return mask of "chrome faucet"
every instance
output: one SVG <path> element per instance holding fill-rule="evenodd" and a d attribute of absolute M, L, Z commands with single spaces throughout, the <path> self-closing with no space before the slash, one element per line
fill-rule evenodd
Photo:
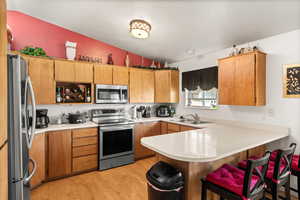
<path fill-rule="evenodd" d="M 191 116 L 192 117 L 194 122 L 196 123 L 200 122 L 200 116 L 196 113 L 194 114 L 189 114 L 185 116 Z"/>

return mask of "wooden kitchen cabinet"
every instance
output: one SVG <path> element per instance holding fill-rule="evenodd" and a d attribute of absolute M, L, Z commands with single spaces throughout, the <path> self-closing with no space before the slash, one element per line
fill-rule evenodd
<path fill-rule="evenodd" d="M 166 122 L 160 122 L 161 128 L 161 134 L 167 134 L 168 132 L 168 123 Z"/>
<path fill-rule="evenodd" d="M 99 164 L 98 155 L 99 144 L 98 135 L 98 128 L 86 128 L 82 129 L 76 129 L 72 130 L 72 173 L 78 173 L 91 170 L 94 170 L 98 168 L 98 162 Z"/>
<path fill-rule="evenodd" d="M 154 91 L 155 93 L 154 86 L 155 81 L 154 77 L 154 73 L 152 70 L 136 69 L 132 69 L 134 68 L 130 69 L 130 88 L 129 86 L 130 92 L 130 102 L 133 103 L 154 103 L 154 95 L 155 97 Z"/>
<path fill-rule="evenodd" d="M 142 95 L 143 91 L 142 82 L 142 70 L 138 69 L 131 68 L 130 71 L 130 82 L 129 86 L 130 102 L 133 103 L 141 103 L 142 101 Z"/>
<path fill-rule="evenodd" d="M 168 133 L 173 133 L 180 132 L 180 125 L 171 123 L 168 123 L 167 126 Z"/>
<path fill-rule="evenodd" d="M 115 66 L 113 68 L 113 84 L 116 85 L 128 85 L 129 79 L 129 71 L 127 67 Z"/>
<path fill-rule="evenodd" d="M 42 133 L 35 136 L 32 146 L 29 152 L 29 154 L 30 158 L 34 160 L 36 163 L 37 168 L 35 173 L 31 180 L 30 181 L 30 187 L 33 188 L 34 188 L 40 185 L 46 178 L 46 164 L 45 166 L 46 160 L 46 146 L 45 133 Z M 30 168 L 30 172 L 32 169 L 33 168 Z M 30 167 L 32 167 L 31 164 Z"/>
<path fill-rule="evenodd" d="M 8 198 L 8 144 L 5 144 L 1 150 L 0 151 L 0 186 L 0 199 L 3 200 L 7 200 Z"/>
<path fill-rule="evenodd" d="M 180 125 L 180 131 L 188 131 L 198 129 L 200 128 L 197 128 L 189 126 Z"/>
<path fill-rule="evenodd" d="M 93 81 L 93 64 L 81 62 L 76 62 L 75 65 L 75 78 L 74 82 L 83 83 L 92 83 Z"/>
<path fill-rule="evenodd" d="M 71 130 L 65 130 L 63 131 L 59 131 L 49 132 L 48 135 L 48 163 L 47 161 L 48 167 L 48 179 L 56 178 L 58 177 L 62 177 L 71 174 L 72 156 L 72 137 Z"/>
<path fill-rule="evenodd" d="M 178 103 L 179 101 L 179 72 L 174 70 L 157 70 L 159 71 L 155 71 L 155 102 L 158 103 Z"/>
<path fill-rule="evenodd" d="M 29 58 L 28 61 L 29 67 L 28 69 L 30 78 L 31 78 L 32 83 L 35 94 L 36 102 L 38 104 L 54 104 L 55 102 L 55 91 L 54 70 L 54 61 L 49 59 L 39 58 Z"/>
<path fill-rule="evenodd" d="M 69 61 L 59 60 L 55 60 L 55 79 L 56 81 L 65 82 L 74 82 L 75 80 L 75 62 Z"/>
<path fill-rule="evenodd" d="M 258 51 L 248 53 L 244 54 L 221 59 L 219 59 L 218 84 L 219 96 L 219 104 L 230 105 L 257 106 L 265 105 L 266 101 L 265 93 L 266 81 L 266 54 L 262 52 Z"/>
<path fill-rule="evenodd" d="M 135 137 L 135 152 L 134 152 L 136 160 L 151 156 L 155 155 L 155 152 L 152 151 L 145 147 L 141 144 L 141 138 L 144 137 L 159 135 L 161 134 L 161 127 L 160 122 L 155 122 L 151 123 L 144 123 L 136 124 L 134 129 Z"/>
<path fill-rule="evenodd" d="M 113 83 L 113 69 L 112 65 L 107 65 L 95 64 L 94 67 L 94 83 L 97 84 L 103 84 L 112 85 Z"/>
<path fill-rule="evenodd" d="M 155 90 L 154 85 L 155 84 L 154 71 L 150 70 L 143 70 L 142 73 L 142 89 L 143 87 L 142 94 L 142 103 L 154 103 L 155 94 Z"/>

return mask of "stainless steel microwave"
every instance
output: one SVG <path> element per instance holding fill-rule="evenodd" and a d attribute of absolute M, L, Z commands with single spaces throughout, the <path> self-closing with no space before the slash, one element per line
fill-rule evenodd
<path fill-rule="evenodd" d="M 128 103 L 128 86 L 114 85 L 107 85 L 97 84 L 95 88 L 95 91 L 96 103 L 101 104 L 123 104 Z"/>

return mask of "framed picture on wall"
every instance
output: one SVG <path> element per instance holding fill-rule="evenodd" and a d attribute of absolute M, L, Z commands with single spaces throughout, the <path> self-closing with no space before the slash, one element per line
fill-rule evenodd
<path fill-rule="evenodd" d="M 288 98 L 300 98 L 300 64 L 290 64 L 288 65 L 284 65 L 283 70 L 283 97 Z"/>

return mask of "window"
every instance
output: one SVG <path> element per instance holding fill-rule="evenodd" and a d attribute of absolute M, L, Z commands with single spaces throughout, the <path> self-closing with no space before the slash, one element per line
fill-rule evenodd
<path fill-rule="evenodd" d="M 191 90 L 185 89 L 185 104 L 186 106 L 197 107 L 203 107 L 211 109 L 216 109 L 217 107 L 217 100 L 218 100 L 217 96 L 218 92 L 217 88 L 213 87 L 212 89 L 208 90 L 202 90 L 199 86 L 198 89 L 194 90 Z"/>

